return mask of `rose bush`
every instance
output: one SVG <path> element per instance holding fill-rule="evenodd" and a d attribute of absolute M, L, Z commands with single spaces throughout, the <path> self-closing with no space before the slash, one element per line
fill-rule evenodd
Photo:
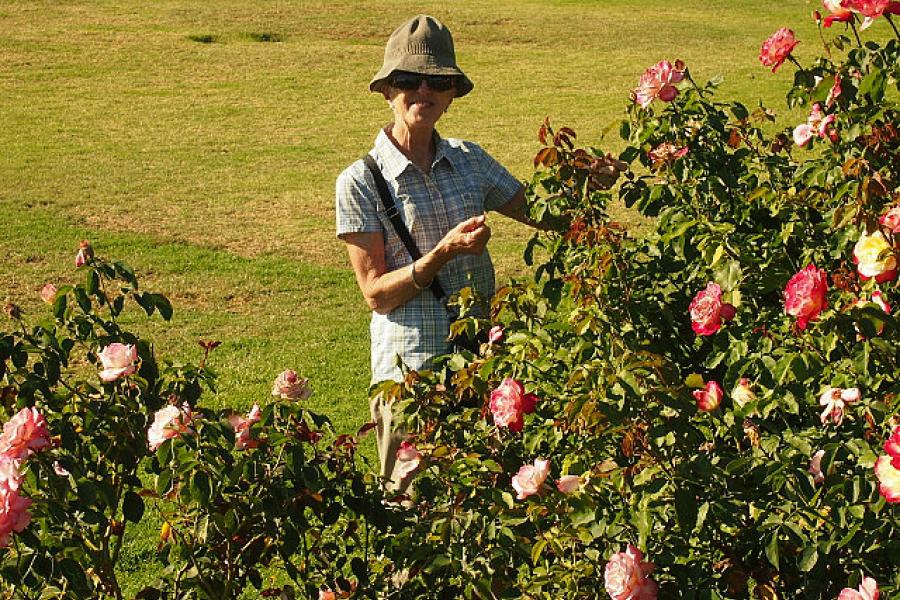
<path fill-rule="evenodd" d="M 453 330 L 503 329 L 503 342 L 447 357 L 430 372 L 407 373 L 404 381 L 377 386 L 403 412 L 423 459 L 409 496 L 416 504 L 412 523 L 385 545 L 384 592 L 390 597 L 595 598 L 602 578 L 611 597 L 762 598 L 833 598 L 851 593 L 899 598 L 900 471 L 893 465 L 900 389 L 894 271 L 898 254 L 894 215 L 900 203 L 900 137 L 896 91 L 900 91 L 900 35 L 881 44 L 832 33 L 839 22 L 858 35 L 865 18 L 891 32 L 890 9 L 828 2 L 826 54 L 803 67 L 790 54 L 801 40 L 783 27 L 761 49 L 760 60 L 774 71 L 790 60 L 797 68 L 787 104 L 810 107 L 806 124 L 787 123 L 772 133 L 775 111 L 716 100 L 716 82 L 700 85 L 681 61 L 661 61 L 642 74 L 619 132 L 628 147 L 617 157 L 577 146 L 574 130 L 543 125 L 529 195 L 532 219 L 567 224 L 562 232 L 535 235 L 525 251 L 528 261 L 542 248 L 535 281 L 517 281 L 499 290 L 482 317 L 462 319 Z M 511 379 L 540 399 L 518 428 L 503 426 L 513 418 L 495 417 L 493 394 Z M 606 207 L 616 196 L 654 220 L 655 233 L 637 240 L 609 217 Z M 471 295 L 460 294 L 461 308 L 471 305 Z M 573 486 L 546 484 L 549 477 Z"/>
<path fill-rule="evenodd" d="M 116 567 L 129 525 L 147 519 L 161 519 L 159 558 L 165 568 L 137 594 L 138 598 L 237 598 L 252 586 L 264 596 L 313 597 L 325 588 L 342 597 L 369 582 L 369 553 L 376 530 L 400 521 L 394 512 L 382 507 L 378 481 L 356 456 L 357 436 L 335 436 L 327 419 L 308 410 L 302 402 L 312 394 L 307 381 L 289 369 L 275 379 L 272 402 L 256 404 L 249 412 L 203 408 L 201 399 L 216 379 L 205 363 L 218 342 L 201 342 L 205 353 L 199 366 L 161 362 L 149 341 L 120 326 L 129 305 L 169 320 L 173 310 L 166 297 L 141 290 L 130 267 L 98 258 L 90 244 L 82 242 L 75 263 L 85 277 L 84 284 L 44 286 L 40 297 L 50 305 L 51 316 L 29 325 L 15 306 L 7 308 L 13 330 L 0 334 L 0 396 L 4 412 L 0 459 L 0 596 L 20 598 L 123 598 Z M 261 572 L 278 568 L 294 585 L 266 589 Z"/>

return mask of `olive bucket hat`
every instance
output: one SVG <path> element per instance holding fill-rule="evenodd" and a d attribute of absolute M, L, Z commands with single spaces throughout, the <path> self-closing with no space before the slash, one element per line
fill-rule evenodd
<path fill-rule="evenodd" d="M 379 92 L 384 88 L 390 75 L 396 71 L 403 71 L 426 75 L 450 75 L 456 77 L 456 97 L 466 96 L 475 86 L 456 64 L 453 41 L 449 29 L 435 18 L 425 15 L 417 15 L 397 28 L 391 35 L 385 48 L 383 65 L 369 85 L 370 91 Z"/>

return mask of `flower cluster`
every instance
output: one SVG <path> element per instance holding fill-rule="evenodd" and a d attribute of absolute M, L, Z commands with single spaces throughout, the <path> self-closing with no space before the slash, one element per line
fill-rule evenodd
<path fill-rule="evenodd" d="M 137 348 L 133 345 L 129 345 L 118 343 L 114 343 L 105 347 L 97 354 L 103 366 L 103 370 L 99 374 L 100 379 L 105 382 L 109 383 L 126 376 L 130 375 L 136 371 L 135 363 L 138 358 Z"/>
<path fill-rule="evenodd" d="M 824 115 L 820 104 L 814 104 L 808 117 L 807 122 L 799 125 L 793 131 L 793 139 L 798 146 L 805 146 L 815 136 L 835 142 L 838 140 L 838 134 L 834 128 L 835 114 Z"/>
<path fill-rule="evenodd" d="M 828 289 L 828 282 L 826 272 L 812 264 L 809 265 L 794 275 L 788 282 L 784 292 L 785 298 L 785 313 L 797 318 L 797 328 L 804 331 L 810 321 L 814 321 L 827 306 L 826 294 Z"/>
<path fill-rule="evenodd" d="M 189 426 L 193 417 L 192 410 L 186 402 L 181 405 L 171 404 L 157 411 L 154 416 L 154 420 L 147 433 L 150 451 L 155 451 L 166 441 L 183 434 L 192 435 L 193 431 Z"/>
<path fill-rule="evenodd" d="M 308 379 L 302 378 L 293 370 L 287 369 L 278 375 L 272 389 L 272 395 L 288 400 L 299 401 L 306 400 L 312 395 L 312 391 L 308 385 Z"/>
<path fill-rule="evenodd" d="M 656 600 L 658 592 L 657 584 L 650 576 L 655 566 L 653 563 L 643 561 L 643 555 L 641 551 L 630 543 L 625 551 L 613 554 L 605 567 L 604 577 L 605 589 L 613 600 Z"/>
<path fill-rule="evenodd" d="M 235 432 L 235 444 L 238 449 L 245 449 L 256 448 L 259 444 L 259 440 L 252 438 L 250 427 L 261 420 L 261 410 L 258 404 L 255 403 L 246 417 L 239 414 L 232 415 L 229 420 Z"/>
<path fill-rule="evenodd" d="M 693 392 L 696 402 L 698 410 L 705 412 L 710 412 L 715 410 L 719 406 L 724 395 L 723 389 L 719 383 L 715 381 L 708 381 L 704 388 Z"/>
<path fill-rule="evenodd" d="M 887 502 L 893 503 L 900 502 L 900 426 L 896 426 L 884 446 L 884 451 L 888 454 L 878 457 L 874 468 L 876 476 L 879 482 L 879 491 L 885 498 Z"/>
<path fill-rule="evenodd" d="M 795 37 L 793 31 L 787 28 L 780 28 L 764 42 L 760 50 L 759 59 L 764 66 L 771 67 L 774 73 L 790 56 L 793 50 L 799 42 Z"/>
<path fill-rule="evenodd" d="M 877 583 L 874 579 L 868 577 L 864 577 L 857 590 L 850 588 L 844 588 L 838 596 L 838 600 L 879 600 L 880 592 Z"/>
<path fill-rule="evenodd" d="M 0 439 L 0 547 L 8 546 L 10 535 L 14 532 L 21 532 L 29 524 L 31 516 L 28 510 L 32 503 L 30 499 L 21 496 L 19 492 L 22 480 L 22 462 L 34 453 L 42 450 L 50 445 L 50 437 L 46 421 L 43 416 L 35 407 L 22 409 L 5 424 Z"/>
<path fill-rule="evenodd" d="M 821 413 L 820 419 L 823 425 L 830 421 L 839 427 L 843 422 L 846 405 L 856 402 L 860 399 L 860 391 L 856 388 L 850 388 L 846 389 L 827 387 L 820 396 L 819 404 L 824 407 Z"/>
<path fill-rule="evenodd" d="M 523 385 L 514 379 L 507 377 L 502 382 L 490 395 L 490 408 L 495 424 L 499 427 L 506 427 L 515 432 L 521 432 L 524 425 L 524 415 L 534 412 L 538 398 L 533 394 L 525 394 Z"/>
<path fill-rule="evenodd" d="M 719 330 L 723 323 L 733 320 L 736 314 L 735 306 L 722 302 L 722 289 L 715 283 L 709 282 L 706 289 L 698 293 L 692 301 L 689 307 L 693 331 L 698 335 L 706 336 L 714 334 Z"/>
<path fill-rule="evenodd" d="M 665 59 L 647 69 L 640 78 L 638 86 L 633 92 L 636 103 L 645 109 L 657 98 L 665 102 L 671 102 L 679 93 L 678 89 L 674 84 L 681 82 L 685 76 L 685 64 L 679 60 L 673 64 Z"/>
<path fill-rule="evenodd" d="M 897 275 L 897 260 L 892 247 L 880 230 L 872 233 L 863 233 L 855 245 L 853 252 L 853 259 L 861 279 L 866 280 L 872 278 L 880 284 L 895 279 Z"/>

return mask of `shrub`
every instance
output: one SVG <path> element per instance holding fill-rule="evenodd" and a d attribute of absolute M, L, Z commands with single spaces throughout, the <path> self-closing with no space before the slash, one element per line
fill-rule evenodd
<path fill-rule="evenodd" d="M 376 390 L 393 395 L 418 434 L 413 441 L 426 467 L 414 484 L 418 519 L 395 539 L 388 553 L 409 576 L 397 597 L 598 597 L 601 579 L 613 598 L 837 597 L 844 587 L 879 585 L 882 597 L 900 597 L 897 448 L 898 402 L 898 322 L 889 305 L 895 301 L 900 183 L 900 135 L 895 91 L 900 90 L 900 42 L 857 42 L 841 34 L 826 41 L 826 56 L 797 70 L 787 103 L 811 107 L 807 121 L 771 134 L 774 112 L 716 100 L 716 82 L 698 85 L 684 63 L 663 61 L 645 72 L 619 131 L 627 146 L 618 158 L 577 146 L 574 131 L 544 124 L 529 193 L 533 217 L 553 216 L 570 224 L 566 232 L 533 238 L 525 255 L 542 245 L 547 256 L 534 283 L 519 282 L 500 290 L 490 303 L 491 320 L 467 318 L 454 329 L 502 327 L 502 337 L 477 355 L 453 354 L 435 372 L 409 373 L 402 384 L 387 383 Z M 655 222 L 654 234 L 635 240 L 607 214 L 615 179 L 624 171 L 615 193 Z M 776 68 L 792 58 L 793 32 L 781 30 L 763 46 L 762 63 Z M 498 419 L 490 395 L 508 392 L 510 377 L 522 393 L 536 396 L 533 414 L 507 401 Z"/>
<path fill-rule="evenodd" d="M 368 552 L 375 522 L 386 527 L 391 516 L 382 507 L 376 479 L 359 467 L 356 436 L 334 436 L 327 418 L 308 411 L 303 402 L 310 392 L 307 382 L 289 370 L 277 377 L 272 401 L 246 414 L 202 408 L 203 390 L 214 389 L 215 376 L 205 363 L 218 342 L 201 342 L 205 353 L 199 365 L 169 363 L 158 359 L 152 343 L 122 326 L 124 312 L 133 301 L 148 314 L 170 319 L 173 310 L 166 297 L 141 290 L 130 267 L 97 258 L 85 242 L 75 259 L 87 282 L 72 286 L 45 286 L 42 295 L 53 315 L 29 326 L 15 307 L 6 307 L 15 329 L 0 336 L 0 384 L 4 410 L 12 416 L 0 437 L 0 569 L 7 597 L 38 598 L 123 597 L 116 568 L 128 525 L 147 519 L 151 510 L 162 522 L 158 554 L 165 566 L 157 581 L 140 591 L 138 598 L 237 598 L 250 584 L 266 595 L 290 594 L 288 587 L 264 589 L 261 569 L 278 567 L 309 597 L 320 589 L 348 593 L 368 580 Z"/>

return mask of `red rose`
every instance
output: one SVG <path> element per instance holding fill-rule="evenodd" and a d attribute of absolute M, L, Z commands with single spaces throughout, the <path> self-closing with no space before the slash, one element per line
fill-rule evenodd
<path fill-rule="evenodd" d="M 792 30 L 786 28 L 782 28 L 777 31 L 764 42 L 760 50 L 759 59 L 764 66 L 771 66 L 774 73 L 790 55 L 795 46 L 799 43 L 796 39 Z"/>
<path fill-rule="evenodd" d="M 828 288 L 826 272 L 810 264 L 790 279 L 785 289 L 785 312 L 797 318 L 797 327 L 802 330 L 806 328 L 809 322 L 815 320 L 821 312 L 827 305 L 826 293 Z"/>

